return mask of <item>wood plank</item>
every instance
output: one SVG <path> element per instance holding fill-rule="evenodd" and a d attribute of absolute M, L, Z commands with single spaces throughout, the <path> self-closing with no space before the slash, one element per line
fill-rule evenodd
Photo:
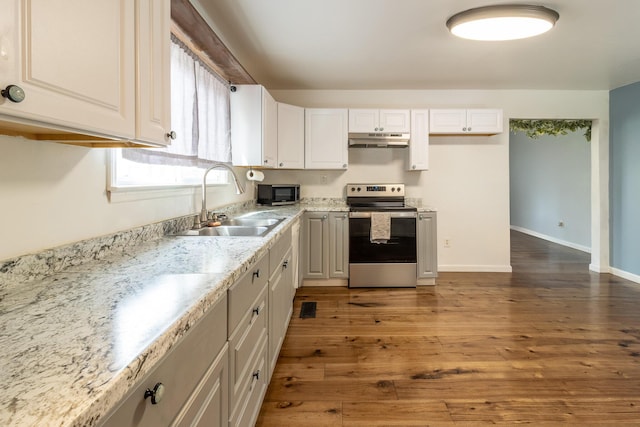
<path fill-rule="evenodd" d="M 438 426 L 455 426 L 445 401 L 372 401 L 370 402 L 344 402 L 343 407 L 343 426 Z"/>

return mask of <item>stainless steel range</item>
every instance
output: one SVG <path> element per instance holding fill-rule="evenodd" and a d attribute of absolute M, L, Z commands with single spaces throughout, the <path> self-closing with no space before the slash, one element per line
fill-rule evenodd
<path fill-rule="evenodd" d="M 349 287 L 415 287 L 417 280 L 417 257 L 416 226 L 417 208 L 405 205 L 405 184 L 348 184 L 346 190 L 349 209 Z"/>

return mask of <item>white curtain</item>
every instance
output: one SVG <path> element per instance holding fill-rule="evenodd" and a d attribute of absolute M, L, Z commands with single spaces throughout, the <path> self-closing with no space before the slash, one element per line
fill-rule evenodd
<path fill-rule="evenodd" d="M 231 154 L 229 102 L 229 91 L 228 84 L 224 82 L 207 67 L 203 65 L 189 49 L 172 36 L 171 55 L 171 115 L 172 129 L 176 132 L 177 136 L 168 147 L 151 149 L 127 149 L 122 151 L 123 158 L 139 163 L 207 167 L 212 161 L 231 162 Z"/>

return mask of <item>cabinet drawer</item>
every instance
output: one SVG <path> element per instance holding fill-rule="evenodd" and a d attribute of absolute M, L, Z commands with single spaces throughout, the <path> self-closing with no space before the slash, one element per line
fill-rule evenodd
<path fill-rule="evenodd" d="M 286 253 L 291 246 L 292 242 L 291 237 L 291 227 L 288 230 L 284 232 L 271 248 L 269 254 L 269 277 L 273 276 L 276 271 L 280 271 L 282 262 Z"/>
<path fill-rule="evenodd" d="M 225 347 L 226 339 L 225 334 L 227 318 L 227 299 L 225 295 L 209 311 L 185 336 L 180 342 L 161 359 L 156 368 L 147 375 L 134 390 L 125 397 L 120 405 L 105 422 L 102 426 L 125 427 L 135 426 L 142 427 L 164 425 L 170 425 L 198 384 L 203 376 L 218 354 Z M 155 405 L 151 404 L 150 399 L 144 399 L 145 390 L 154 388 L 157 383 L 163 383 L 165 391 L 162 400 Z"/>
<path fill-rule="evenodd" d="M 231 407 L 235 407 L 238 403 L 238 399 L 242 391 L 251 380 L 251 371 L 260 350 L 267 340 L 268 314 L 266 309 L 267 299 L 267 286 L 252 305 L 253 308 L 247 311 L 246 315 L 242 318 L 238 327 L 229 339 L 229 366 L 230 382 L 229 380 L 230 394 L 232 403 Z"/>
<path fill-rule="evenodd" d="M 229 307 L 228 336 L 231 335 L 239 323 L 241 318 L 246 314 L 252 304 L 260 293 L 264 288 L 268 279 L 268 266 L 269 256 L 266 254 L 252 266 L 248 270 L 228 291 Z"/>
<path fill-rule="evenodd" d="M 265 343 L 262 347 L 256 360 L 248 374 L 250 379 L 239 398 L 239 403 L 235 410 L 232 414 L 229 425 L 235 427 L 253 426 L 258 416 L 261 406 L 262 401 L 268 385 L 267 364 L 267 349 Z"/>

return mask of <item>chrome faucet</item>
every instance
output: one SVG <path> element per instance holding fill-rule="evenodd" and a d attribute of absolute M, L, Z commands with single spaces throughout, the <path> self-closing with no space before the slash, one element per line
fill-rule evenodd
<path fill-rule="evenodd" d="M 206 182 L 207 176 L 210 171 L 217 168 L 221 168 L 226 169 L 231 173 L 236 189 L 236 194 L 240 194 L 244 193 L 244 189 L 240 183 L 235 173 L 230 165 L 226 163 L 218 162 L 213 162 L 215 163 L 204 172 L 202 187 L 202 206 L 200 216 L 200 222 L 202 223 L 207 222 L 208 218 L 207 219 Z"/>

